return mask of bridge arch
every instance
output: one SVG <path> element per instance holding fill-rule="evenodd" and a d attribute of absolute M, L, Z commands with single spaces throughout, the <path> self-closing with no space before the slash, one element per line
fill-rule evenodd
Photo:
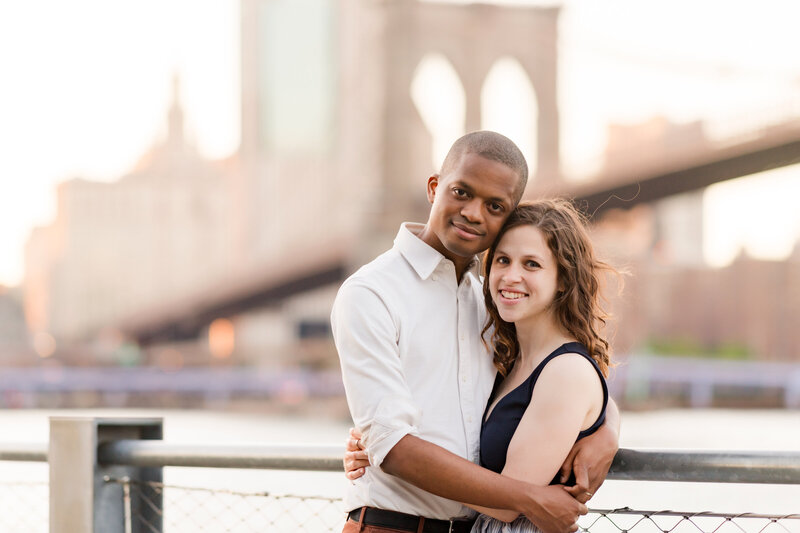
<path fill-rule="evenodd" d="M 511 138 L 523 151 L 530 169 L 536 169 L 538 160 L 537 132 L 538 122 L 538 103 L 536 93 L 528 75 L 515 58 L 507 56 L 498 59 L 490 69 L 484 82 L 481 94 L 481 113 L 482 119 L 481 128 L 497 131 Z"/>
<path fill-rule="evenodd" d="M 429 208 L 424 192 L 424 179 L 437 169 L 444 150 L 440 145 L 451 143 L 460 131 L 448 135 L 429 130 L 428 118 L 412 96 L 426 58 L 434 54 L 451 66 L 463 89 L 463 132 L 482 128 L 482 94 L 487 77 L 495 64 L 503 58 L 514 58 L 529 83 L 538 105 L 537 115 L 526 120 L 536 125 L 535 148 L 528 152 L 536 155 L 536 163 L 530 165 L 530 184 L 553 185 L 561 178 L 559 159 L 559 117 L 557 105 L 557 36 L 559 8 L 553 7 L 509 6 L 478 4 L 454 4 L 397 0 L 366 1 L 362 0 L 342 0 L 341 32 L 344 54 L 342 58 L 344 88 L 339 109 L 341 137 L 351 140 L 353 148 L 341 154 L 341 176 L 365 176 L 364 184 L 376 194 L 369 211 L 380 214 L 380 227 L 373 231 L 391 234 L 396 231 L 396 224 L 404 220 L 426 220 Z M 437 141 L 434 149 L 434 137 L 448 137 L 447 141 Z"/>
<path fill-rule="evenodd" d="M 529 82 L 538 105 L 531 109 L 537 113 L 526 121 L 536 124 L 536 147 L 537 163 L 531 165 L 531 174 L 539 183 L 560 180 L 559 149 L 559 121 L 557 103 L 557 36 L 558 8 L 492 6 L 483 4 L 459 5 L 399 1 L 387 2 L 386 39 L 403 52 L 391 54 L 393 61 L 392 76 L 400 87 L 410 87 L 416 66 L 430 53 L 441 54 L 453 67 L 462 83 L 465 97 L 465 132 L 482 128 L 482 94 L 485 82 L 493 67 L 504 59 L 513 58 Z"/>
<path fill-rule="evenodd" d="M 437 53 L 429 53 L 424 56 L 416 67 L 410 88 L 411 97 L 419 114 L 431 137 L 432 143 L 432 165 L 436 168 L 443 160 L 453 140 L 465 134 L 465 116 L 466 98 L 463 85 L 453 66 L 444 55 Z"/>

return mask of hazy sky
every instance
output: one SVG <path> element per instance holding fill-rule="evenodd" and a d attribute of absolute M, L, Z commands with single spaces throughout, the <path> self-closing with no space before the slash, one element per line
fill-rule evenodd
<path fill-rule="evenodd" d="M 109 181 L 123 174 L 163 132 L 173 73 L 180 73 L 188 124 L 202 152 L 209 157 L 229 156 L 239 144 L 238 2 L 234 0 L 28 0 L 0 3 L 0 235 L 0 283 L 14 284 L 22 280 L 22 248 L 32 225 L 50 222 L 54 214 L 54 183 L 76 176 Z M 727 0 L 652 2 L 637 0 L 565 0 L 561 17 L 559 81 L 562 124 L 562 150 L 567 170 L 578 170 L 602 154 L 606 122 L 636 123 L 658 113 L 678 122 L 701 118 L 708 120 L 711 134 L 723 137 L 789 111 L 800 117 L 800 35 L 795 26 L 800 17 L 800 2 L 789 0 L 734 2 Z M 710 188 L 706 194 L 707 257 L 715 264 L 725 264 L 744 244 L 751 253 L 770 258 L 786 254 L 800 232 L 800 212 L 792 201 L 800 196 L 800 169 L 792 167 L 755 180 L 740 180 Z"/>

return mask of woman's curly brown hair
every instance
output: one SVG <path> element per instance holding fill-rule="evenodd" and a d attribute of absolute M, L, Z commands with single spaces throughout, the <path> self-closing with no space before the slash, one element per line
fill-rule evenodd
<path fill-rule="evenodd" d="M 519 354 L 519 346 L 514 324 L 502 320 L 492 299 L 489 286 L 489 277 L 498 244 L 507 231 L 517 226 L 530 225 L 541 230 L 558 267 L 557 274 L 560 288 L 551 305 L 556 320 L 566 331 L 587 348 L 590 355 L 598 364 L 603 374 L 607 377 L 610 360 L 610 344 L 599 332 L 609 317 L 601 305 L 600 283 L 602 271 L 617 272 L 610 265 L 596 258 L 587 232 L 585 218 L 570 202 L 560 199 L 547 199 L 533 202 L 522 203 L 513 211 L 484 257 L 484 280 L 483 291 L 489 317 L 482 333 L 482 339 L 490 328 L 495 327 L 491 337 L 494 365 L 503 376 L 507 375 Z"/>

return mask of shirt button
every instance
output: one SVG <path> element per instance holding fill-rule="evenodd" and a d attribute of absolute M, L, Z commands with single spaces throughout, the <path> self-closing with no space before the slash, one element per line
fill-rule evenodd
<path fill-rule="evenodd" d="M 433 276 L 432 274 L 432 280 L 434 281 L 438 281 L 438 275 L 434 274 Z"/>
<path fill-rule="evenodd" d="M 473 419 L 472 415 L 471 417 L 470 415 L 467 419 L 468 422 L 471 423 L 472 423 Z"/>
<path fill-rule="evenodd" d="M 462 382 L 466 383 L 467 379 L 466 376 L 462 376 Z"/>

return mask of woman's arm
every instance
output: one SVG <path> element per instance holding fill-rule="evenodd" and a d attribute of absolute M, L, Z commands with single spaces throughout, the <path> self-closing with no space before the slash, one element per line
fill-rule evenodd
<path fill-rule="evenodd" d="M 547 486 L 559 471 L 560 467 L 572 448 L 580 431 L 592 425 L 599 415 L 602 408 L 603 391 L 599 376 L 591 363 L 578 354 L 565 354 L 550 361 L 543 370 L 537 381 L 530 404 L 526 410 L 510 442 L 505 466 L 502 475 L 543 486 Z M 516 519 L 519 514 L 515 511 L 492 509 L 471 505 L 474 509 L 506 522 Z"/>
<path fill-rule="evenodd" d="M 510 520 L 523 513 L 543 531 L 575 531 L 577 515 L 586 513 L 585 501 L 571 496 L 563 487 L 539 487 L 496 474 L 423 440 L 407 435 L 394 447 L 401 449 L 391 451 L 383 465 L 388 472 L 397 475 L 423 489 L 438 495 L 459 501 L 485 501 L 494 500 L 494 505 L 510 505 L 518 511 L 507 511 Z M 364 468 L 370 464 L 360 442 L 361 434 L 357 429 L 351 429 L 346 445 L 344 463 L 347 478 L 353 480 L 363 475 Z M 437 476 L 431 476 L 430 472 L 436 472 Z"/>
<path fill-rule="evenodd" d="M 560 481 L 564 483 L 569 477 L 570 472 L 575 473 L 576 485 L 569 490 L 576 497 L 581 494 L 586 494 L 590 497 L 604 482 L 619 446 L 620 422 L 620 414 L 617 406 L 613 399 L 609 398 L 605 423 L 593 434 L 577 442 L 563 463 L 561 469 Z"/>

